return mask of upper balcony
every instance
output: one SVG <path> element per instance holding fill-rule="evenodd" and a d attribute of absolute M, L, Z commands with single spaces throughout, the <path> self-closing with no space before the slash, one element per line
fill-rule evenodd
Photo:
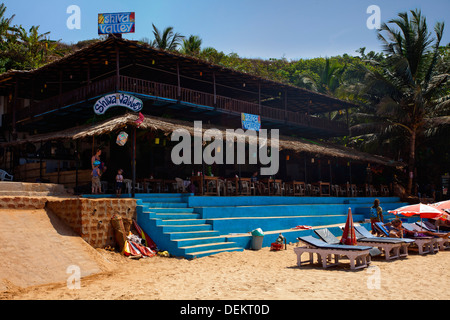
<path fill-rule="evenodd" d="M 135 95 L 144 101 L 143 113 L 175 117 L 189 120 L 202 120 L 234 127 L 240 126 L 240 113 L 260 114 L 263 128 L 279 128 L 283 134 L 293 134 L 306 137 L 321 137 L 342 136 L 348 133 L 347 123 L 340 121 L 331 121 L 327 116 L 328 112 L 347 109 L 352 106 L 350 103 L 303 89 L 228 69 L 189 57 L 141 46 L 132 41 L 111 38 L 97 43 L 39 69 L 28 72 L 20 72 L 0 75 L 0 95 L 8 96 L 10 102 L 3 117 L 3 126 L 10 124 L 17 130 L 40 131 L 49 131 L 48 126 L 68 126 L 68 121 L 83 123 L 94 116 L 92 108 L 96 100 L 103 95 L 114 92 L 127 92 Z M 17 99 L 29 99 L 30 103 L 25 106 L 19 106 Z"/>
<path fill-rule="evenodd" d="M 151 112 L 151 107 L 146 107 L 145 101 L 152 101 L 152 105 L 157 102 L 165 106 L 176 106 L 188 109 L 206 109 L 212 112 L 229 114 L 238 116 L 242 113 L 248 113 L 260 115 L 264 127 L 284 127 L 289 126 L 300 131 L 310 130 L 316 132 L 321 131 L 329 135 L 345 135 L 348 131 L 346 123 L 338 121 L 333 121 L 322 117 L 310 116 L 302 112 L 296 112 L 272 107 L 222 96 L 162 83 L 125 76 L 115 76 L 109 77 L 47 99 L 33 103 L 20 109 L 15 116 L 15 122 L 20 123 L 29 123 L 33 120 L 54 113 L 62 112 L 65 114 L 71 111 L 80 111 L 80 106 L 88 104 L 92 107 L 95 98 L 115 91 L 118 83 L 118 92 L 127 92 L 139 96 L 144 102 L 143 112 Z M 4 116 L 4 123 L 12 119 L 12 114 Z M 92 108 L 84 106 L 85 111 L 92 112 Z M 202 120 L 201 117 L 195 120 Z"/>

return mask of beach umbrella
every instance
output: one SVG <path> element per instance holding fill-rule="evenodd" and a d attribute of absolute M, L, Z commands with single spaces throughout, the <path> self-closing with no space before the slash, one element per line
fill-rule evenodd
<path fill-rule="evenodd" d="M 350 245 L 356 245 L 357 241 L 354 227 L 351 209 L 349 206 L 347 218 L 343 234 L 340 241 L 341 244 Z"/>
<path fill-rule="evenodd" d="M 390 213 L 397 215 L 401 214 L 401 215 L 409 217 L 416 215 L 419 215 L 421 219 L 424 218 L 429 218 L 434 219 L 439 218 L 444 214 L 441 210 L 429 205 L 428 205 L 420 203 L 419 204 L 409 205 L 398 208 L 397 209 L 388 211 Z"/>
<path fill-rule="evenodd" d="M 396 215 L 400 214 L 404 216 L 410 217 L 415 215 L 419 215 L 420 217 L 421 223 L 423 218 L 428 218 L 435 219 L 439 218 L 443 215 L 443 211 L 432 206 L 420 203 L 418 204 L 404 206 L 394 210 L 388 212 Z"/>
<path fill-rule="evenodd" d="M 443 214 L 439 219 L 444 220 L 450 220 L 450 200 L 445 200 L 447 201 L 443 201 L 431 204 L 429 205 L 431 206 L 441 210 Z"/>

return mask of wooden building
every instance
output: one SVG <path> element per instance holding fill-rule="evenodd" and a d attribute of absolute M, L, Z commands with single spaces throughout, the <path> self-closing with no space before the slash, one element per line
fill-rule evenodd
<path fill-rule="evenodd" d="M 348 122 L 332 121 L 328 116 L 330 112 L 340 110 L 344 112 L 353 107 L 351 103 L 300 88 L 229 69 L 177 53 L 162 51 L 127 40 L 112 36 L 35 70 L 27 71 L 10 71 L 0 75 L 1 152 L 0 167 L 13 172 L 17 180 L 29 180 L 44 179 L 74 187 L 89 183 L 90 159 L 94 148 L 101 147 L 107 151 L 105 155 L 111 180 L 118 167 L 124 167 L 128 175 L 133 167 L 130 163 L 136 163 L 136 176 L 160 175 L 170 179 L 175 175 L 187 175 L 199 169 L 192 167 L 179 168 L 170 163 L 170 141 L 168 136 L 176 127 L 192 125 L 193 120 L 199 120 L 212 127 L 237 129 L 241 127 L 241 113 L 260 115 L 263 129 L 280 129 L 281 168 L 280 175 L 285 179 L 307 180 L 311 171 L 310 180 L 323 179 L 344 181 L 352 178 L 352 174 L 339 176 L 339 171 L 347 171 L 351 164 L 360 166 L 359 171 L 375 166 L 386 168 L 402 167 L 403 163 L 312 140 L 348 135 Z M 109 93 L 128 93 L 142 100 L 145 122 L 132 137 L 140 147 L 134 153 L 115 144 L 115 137 L 120 130 L 130 131 L 135 119 L 123 108 L 114 108 L 100 116 L 94 113 L 93 106 L 98 99 Z M 236 167 L 214 166 L 213 170 L 218 175 L 224 176 L 236 171 Z M 243 169 L 247 175 L 253 169 L 247 166 Z"/>

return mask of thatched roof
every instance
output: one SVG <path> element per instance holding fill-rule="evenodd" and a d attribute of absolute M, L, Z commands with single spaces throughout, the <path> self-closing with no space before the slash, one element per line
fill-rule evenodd
<path fill-rule="evenodd" d="M 387 158 L 358 151 L 351 148 L 299 138 L 290 137 L 281 135 L 279 137 L 279 150 L 290 150 L 296 153 L 307 153 L 315 155 L 346 159 L 398 167 L 405 167 L 404 163 L 391 160 Z M 4 146 L 28 143 L 35 143 L 43 141 L 69 139 L 79 139 L 106 134 L 122 129 L 128 126 L 136 126 L 135 122 L 139 117 L 134 114 L 127 114 L 122 116 L 118 116 L 98 123 L 80 126 L 56 132 L 31 136 L 27 138 L 11 142 L 0 144 Z M 162 130 L 167 136 L 177 129 L 184 129 L 194 136 L 194 127 L 192 122 L 185 121 L 174 119 L 169 119 L 146 115 L 143 121 L 138 128 L 142 130 Z M 218 126 L 202 124 L 202 134 L 209 129 L 218 129 L 225 138 L 226 129 Z M 249 139 L 247 143 L 254 144 L 258 144 L 257 139 Z M 243 135 L 236 134 L 236 138 L 243 137 Z M 268 142 L 270 146 L 270 138 Z"/>

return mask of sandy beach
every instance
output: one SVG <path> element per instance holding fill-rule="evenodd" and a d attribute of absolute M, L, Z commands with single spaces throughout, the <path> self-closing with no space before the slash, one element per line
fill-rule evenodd
<path fill-rule="evenodd" d="M 440 300 L 447 300 L 450 281 L 447 275 L 450 262 L 450 251 L 441 251 L 436 254 L 421 256 L 413 252 L 406 258 L 389 262 L 380 257 L 373 259 L 370 268 L 353 271 L 346 265 L 324 269 L 318 265 L 297 267 L 296 262 L 296 255 L 292 249 L 297 245 L 293 244 L 281 251 L 272 251 L 268 248 L 254 251 L 223 253 L 208 257 L 191 260 L 155 256 L 150 258 L 135 260 L 124 257 L 118 253 L 99 249 L 95 250 L 111 264 L 106 271 L 82 278 L 80 289 L 69 289 L 66 282 L 62 282 L 22 288 L 12 286 L 0 294 L 0 299 L 17 300 L 27 299 L 32 300 L 44 299 L 49 300 L 102 300 L 106 299 L 133 300 L 147 299 L 158 300 L 297 300 L 307 299 L 316 300 L 322 299 L 339 300 L 419 300 L 423 299 Z"/>

